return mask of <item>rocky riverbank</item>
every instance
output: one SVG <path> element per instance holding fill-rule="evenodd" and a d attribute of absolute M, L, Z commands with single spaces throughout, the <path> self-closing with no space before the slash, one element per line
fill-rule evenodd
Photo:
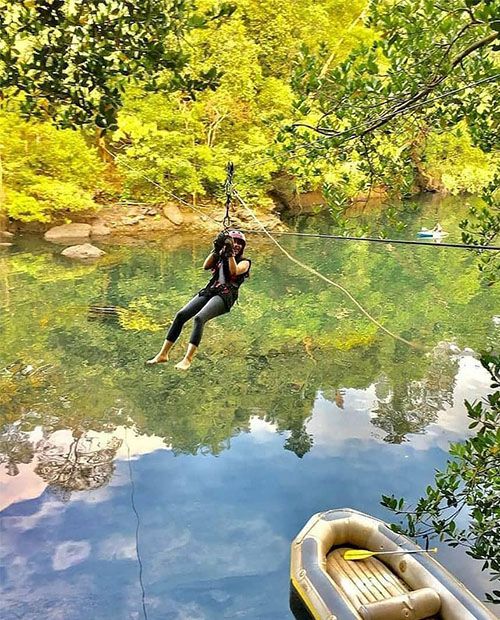
<path fill-rule="evenodd" d="M 71 219 L 67 218 L 63 221 L 55 222 L 51 225 L 33 224 L 4 220 L 2 242 L 11 244 L 13 236 L 26 232 L 42 234 L 49 242 L 62 243 L 73 240 L 87 241 L 97 239 L 161 237 L 177 236 L 181 234 L 201 234 L 212 235 L 221 229 L 224 215 L 224 205 L 208 203 L 194 206 L 180 205 L 171 202 L 162 204 L 133 203 L 105 205 L 98 212 L 82 214 L 72 214 Z M 231 226 L 243 229 L 255 229 L 260 227 L 250 211 L 238 204 L 231 207 Z M 261 208 L 252 206 L 252 211 L 261 223 L 269 230 L 285 230 L 286 228 L 279 216 Z"/>

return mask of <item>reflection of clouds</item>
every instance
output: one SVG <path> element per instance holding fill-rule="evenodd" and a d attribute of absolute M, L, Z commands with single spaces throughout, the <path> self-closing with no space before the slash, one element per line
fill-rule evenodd
<path fill-rule="evenodd" d="M 171 450 L 171 446 L 166 444 L 164 438 L 153 435 L 142 435 L 138 433 L 135 427 L 128 428 L 124 426 L 117 426 L 111 433 L 107 432 L 101 432 L 89 431 L 86 435 L 103 444 L 110 441 L 110 437 L 118 438 L 121 442 L 116 454 L 116 458 L 123 458 L 128 459 L 130 453 L 130 458 L 137 458 L 143 454 L 147 454 L 159 449 L 167 450 Z"/>
<path fill-rule="evenodd" d="M 64 570 L 82 562 L 90 555 L 91 545 L 86 541 L 65 541 L 57 546 L 52 561 L 52 568 L 57 571 Z"/>
<path fill-rule="evenodd" d="M 289 541 L 285 538 L 276 534 L 267 521 L 262 518 L 249 520 L 233 519 L 226 519 L 220 513 L 213 518 L 208 515 L 204 522 L 192 534 L 187 532 L 182 524 L 171 529 L 163 539 L 160 531 L 148 540 L 157 545 L 149 551 L 151 575 L 162 575 L 162 578 L 170 577 L 182 581 L 192 581 L 209 577 L 211 580 L 256 575 L 276 570 L 281 563 L 284 556 L 288 553 Z M 171 545 L 177 537 L 181 537 L 177 545 Z M 260 543 L 265 540 L 265 545 Z"/>
<path fill-rule="evenodd" d="M 13 476 L 0 467 L 0 511 L 17 502 L 41 496 L 48 484 L 70 490 L 95 488 L 90 494 L 73 494 L 72 499 L 93 503 L 101 503 L 109 500 L 108 486 L 116 487 L 128 485 L 130 481 L 126 469 L 114 475 L 114 466 L 117 460 L 130 458 L 135 459 L 142 455 L 159 449 L 170 450 L 162 438 L 156 436 L 140 435 L 135 428 L 120 426 L 110 433 L 89 431 L 75 442 L 75 438 L 71 429 L 60 429 L 44 437 L 42 427 L 37 427 L 34 431 L 24 434 L 34 448 L 34 460 L 28 464 L 18 464 L 18 474 Z"/>
<path fill-rule="evenodd" d="M 385 432 L 373 426 L 371 422 L 376 401 L 375 386 L 373 385 L 365 390 L 346 390 L 344 410 L 339 410 L 335 403 L 325 399 L 321 394 L 315 400 L 312 417 L 307 426 L 307 430 L 314 436 L 315 454 L 328 456 L 342 454 L 347 440 L 355 439 L 361 442 L 382 442 Z M 407 438 L 414 449 L 425 451 L 435 446 L 447 451 L 450 441 L 457 441 L 473 434 L 468 428 L 469 421 L 463 400 L 474 400 L 491 392 L 489 375 L 477 360 L 470 356 L 462 356 L 460 361 L 453 393 L 452 405 L 445 404 L 437 413 L 436 421 L 428 425 L 422 434 L 409 434 Z"/>
<path fill-rule="evenodd" d="M 457 408 L 465 412 L 464 400 L 471 402 L 482 398 L 492 391 L 490 387 L 491 377 L 478 360 L 472 357 L 462 357 L 460 360 L 456 386 L 453 395 L 454 407 L 447 408 L 440 414 L 438 422 L 442 428 L 456 433 L 462 436 L 470 435 L 471 431 L 468 429 L 469 419 L 465 416 L 455 414 Z"/>
<path fill-rule="evenodd" d="M 256 443 L 263 443 L 268 442 L 273 440 L 276 434 L 276 425 L 268 422 L 256 416 L 252 416 L 249 420 L 249 429 L 252 436 Z"/>
<path fill-rule="evenodd" d="M 12 528 L 19 531 L 27 531 L 32 529 L 37 526 L 40 521 L 45 520 L 52 522 L 51 525 L 58 522 L 63 516 L 65 507 L 64 503 L 56 500 L 51 501 L 47 500 L 41 504 L 40 509 L 36 512 L 30 515 L 24 516 L 11 516 L 3 517 L 2 521 L 6 527 Z"/>
<path fill-rule="evenodd" d="M 114 534 L 99 544 L 98 555 L 99 559 L 108 560 L 136 560 L 136 540 L 132 536 L 127 537 L 120 534 Z"/>
<path fill-rule="evenodd" d="M 103 503 L 109 501 L 112 497 L 112 491 L 109 484 L 104 487 L 101 487 L 97 489 L 90 489 L 87 493 L 75 494 L 71 496 L 71 501 L 78 501 L 90 504 L 96 504 Z M 122 486 L 129 483 L 131 481 L 123 476 L 123 480 L 121 485 L 114 485 L 117 486 Z"/>
<path fill-rule="evenodd" d="M 344 410 L 340 410 L 336 405 L 320 396 L 315 400 L 312 417 L 306 427 L 308 432 L 312 434 L 314 439 L 314 454 L 328 456 L 343 454 L 347 440 L 355 439 L 368 445 L 375 440 L 382 443 L 383 432 L 373 426 L 371 422 L 370 411 L 373 400 L 368 393 L 365 400 L 366 409 L 358 409 L 363 400 L 360 394 L 361 390 L 346 390 Z M 357 393 L 351 398 L 351 392 Z M 367 392 L 373 389 L 371 386 Z M 356 409 L 352 408 L 354 403 Z"/>
<path fill-rule="evenodd" d="M 46 488 L 46 484 L 34 471 L 34 463 L 26 465 L 20 465 L 18 475 L 16 476 L 6 476 L 0 469 L 0 511 L 14 503 L 39 497 Z"/>

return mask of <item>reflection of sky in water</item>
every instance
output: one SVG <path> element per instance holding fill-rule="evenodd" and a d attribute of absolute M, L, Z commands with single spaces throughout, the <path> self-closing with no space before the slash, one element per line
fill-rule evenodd
<path fill-rule="evenodd" d="M 29 499 L 12 504 L 2 512 L 2 583 L 3 619 L 48 617 L 67 620 L 89 618 L 142 618 L 142 609 L 135 544 L 136 519 L 131 506 L 131 489 L 127 457 L 130 450 L 135 490 L 135 504 L 140 516 L 139 548 L 144 570 L 143 577 L 149 618 L 180 620 L 239 618 L 270 620 L 291 617 L 288 608 L 289 543 L 313 512 L 346 505 L 383 518 L 390 518 L 379 503 L 381 491 L 414 498 L 432 480 L 434 468 L 444 465 L 447 442 L 467 435 L 467 422 L 462 400 L 472 387 L 475 395 L 487 390 L 489 380 L 473 358 L 462 358 L 454 392 L 454 407 L 445 408 L 424 435 L 410 435 L 407 442 L 396 446 L 383 442 L 384 433 L 370 422 L 375 390 L 346 390 L 342 409 L 318 393 L 306 430 L 313 435 L 314 445 L 302 460 L 282 447 L 289 432 L 279 435 L 273 425 L 252 417 L 249 432 L 233 438 L 230 449 L 217 456 L 176 456 L 160 439 L 136 436 L 130 429 L 115 432 L 127 441 L 119 448 L 113 477 L 107 486 L 91 491 L 73 493 L 66 503 L 41 487 Z M 488 586 L 486 576 L 480 574 L 480 567 L 461 552 L 441 546 L 438 558 L 480 596 Z M 29 466 L 22 466 L 18 478 L 28 477 Z M 65 442 L 64 432 L 59 432 L 59 442 Z"/>
<path fill-rule="evenodd" d="M 59 248 L 22 236 L 0 267 L 8 267 L 0 284 L 0 367 L 20 363 L 7 379 L 8 425 L 0 430 L 0 525 L 1 529 L 0 608 L 2 620 L 46 618 L 58 620 L 143 618 L 128 457 L 133 470 L 135 501 L 141 519 L 139 544 L 149 618 L 174 620 L 249 619 L 274 620 L 291 617 L 288 608 L 289 543 L 311 515 L 319 510 L 348 506 L 389 520 L 392 516 L 379 505 L 382 492 L 416 499 L 446 460 L 448 443 L 469 434 L 463 399 L 477 399 L 489 389 L 488 375 L 465 349 L 483 350 L 498 340 L 498 324 L 492 318 L 498 299 L 492 289 L 480 289 L 472 254 L 433 248 L 379 246 L 289 237 L 280 240 L 291 253 L 343 285 L 382 322 L 402 336 L 428 345 L 433 354 L 410 349 L 374 332 L 345 296 L 300 272 L 263 238 L 250 238 L 253 273 L 234 312 L 208 325 L 199 357 L 190 372 L 183 376 L 169 366 L 146 370 L 141 361 L 151 356 L 163 337 L 165 321 L 207 281 L 200 268 L 206 249 L 197 237 L 175 249 L 169 240 L 160 245 L 106 246 L 108 254 L 96 267 L 61 260 Z M 408 229 L 388 233 L 413 239 L 416 229 L 434 224 L 438 212 L 451 240 L 459 240 L 456 223 L 465 213 L 460 198 L 407 213 Z M 440 545 L 439 560 L 480 597 L 489 585 L 479 566 L 461 552 Z M 116 322 L 88 320 L 88 305 L 106 303 L 130 310 Z M 314 231 L 335 232 L 315 219 L 302 223 Z M 173 357 L 179 360 L 189 334 L 189 327 Z M 374 231 L 381 230 L 382 213 L 371 219 Z"/>

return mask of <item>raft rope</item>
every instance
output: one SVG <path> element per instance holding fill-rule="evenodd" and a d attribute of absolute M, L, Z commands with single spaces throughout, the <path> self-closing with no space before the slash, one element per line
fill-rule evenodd
<path fill-rule="evenodd" d="M 395 334 L 386 328 L 365 310 L 363 306 L 354 298 L 352 294 L 339 284 L 328 278 L 318 271 L 297 259 L 286 250 L 281 245 L 271 234 L 255 214 L 253 210 L 245 203 L 235 188 L 234 188 L 234 195 L 243 207 L 248 211 L 251 216 L 261 228 L 262 230 L 287 258 L 300 267 L 331 285 L 342 291 L 368 319 L 388 335 L 414 348 L 425 350 L 424 346 L 407 340 L 399 335 Z"/>
<path fill-rule="evenodd" d="M 148 618 L 145 600 L 145 590 L 143 580 L 143 566 L 140 553 L 139 544 L 139 536 L 140 518 L 135 503 L 135 489 L 130 456 L 130 448 L 127 439 L 127 427 L 125 427 L 125 441 L 127 448 L 128 460 L 127 458 L 131 489 L 131 505 L 136 517 L 135 544 L 136 555 L 139 567 L 139 580 L 141 591 L 142 609 L 145 620 L 148 620 Z"/>

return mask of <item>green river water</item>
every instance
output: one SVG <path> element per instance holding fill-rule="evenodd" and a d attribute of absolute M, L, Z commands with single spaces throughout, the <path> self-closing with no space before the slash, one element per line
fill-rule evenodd
<path fill-rule="evenodd" d="M 252 277 L 243 285 L 238 306 L 206 326 L 198 358 L 187 374 L 175 370 L 172 363 L 146 369 L 143 361 L 157 352 L 172 315 L 208 280 L 201 266 L 212 240 L 184 237 L 169 240 L 97 243 L 107 254 L 95 263 L 73 262 L 59 255 L 62 248 L 35 237 L 19 236 L 0 256 L 0 519 L 2 539 L 0 593 L 3 620 L 45 618 L 69 620 L 143 618 L 202 620 L 228 618 L 270 620 L 292 617 L 288 607 L 289 543 L 313 513 L 333 507 L 351 507 L 387 520 L 392 517 L 379 504 L 381 493 L 417 498 L 447 459 L 447 445 L 470 434 L 463 399 L 475 400 L 489 392 L 489 378 L 477 359 L 479 352 L 499 346 L 499 292 L 481 286 L 473 256 L 465 250 L 285 237 L 279 239 L 287 251 L 347 289 L 365 309 L 393 333 L 424 346 L 416 349 L 384 333 L 365 317 L 340 290 L 314 278 L 291 262 L 265 237 L 250 235 L 246 254 L 252 258 Z M 466 208 L 462 198 L 411 203 L 397 227 L 378 214 L 361 215 L 369 231 L 413 239 L 421 226 L 432 227 L 438 216 L 451 241 L 460 242 L 458 223 Z M 438 559 L 481 598 L 488 586 L 488 576 L 463 551 L 440 545 Z M 334 232 L 325 217 L 296 221 L 299 230 Z M 187 327 L 173 353 L 174 363 L 181 358 L 191 330 Z M 102 317 L 89 310 L 93 306 L 117 307 L 115 315 Z"/>

